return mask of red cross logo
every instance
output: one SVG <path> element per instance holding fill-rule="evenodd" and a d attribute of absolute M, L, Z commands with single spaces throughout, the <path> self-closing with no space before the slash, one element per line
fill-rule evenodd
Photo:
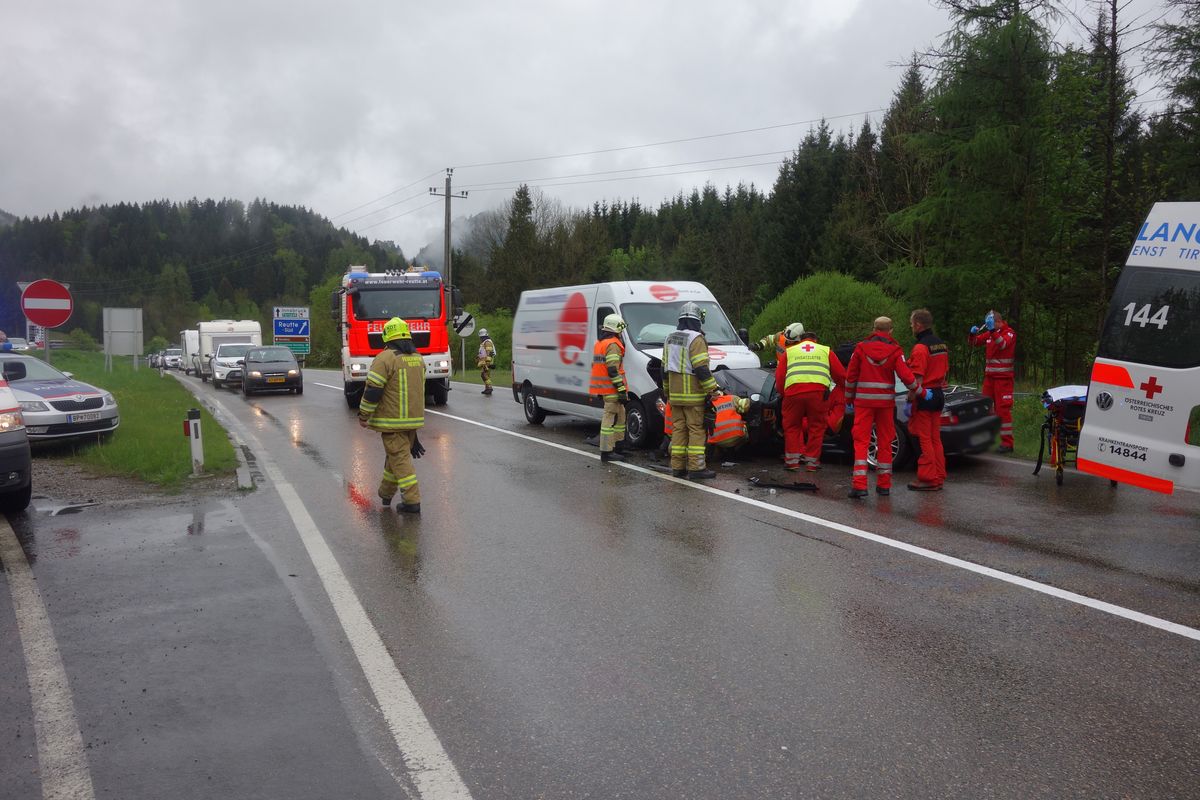
<path fill-rule="evenodd" d="M 1156 377 L 1152 376 L 1149 381 L 1141 384 L 1139 388 L 1145 391 L 1147 399 L 1152 400 L 1155 394 L 1164 391 L 1164 387 L 1157 383 Z"/>
<path fill-rule="evenodd" d="M 811 352 L 816 348 L 810 343 L 806 343 L 800 347 L 806 352 Z"/>

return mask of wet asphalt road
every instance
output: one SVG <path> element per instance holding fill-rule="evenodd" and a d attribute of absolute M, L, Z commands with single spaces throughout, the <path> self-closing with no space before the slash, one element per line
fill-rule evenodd
<path fill-rule="evenodd" d="M 269 456 L 298 493 L 473 798 L 1179 797 L 1200 795 L 1198 641 L 882 544 L 823 523 L 738 501 L 745 498 L 931 550 L 1193 628 L 1200 627 L 1200 495 L 1161 497 L 1071 473 L 1061 488 L 1023 463 L 981 458 L 953 464 L 947 492 L 847 500 L 848 466 L 826 465 L 816 494 L 768 493 L 745 482 L 751 474 L 785 481 L 777 462 L 765 456 L 722 470 L 708 492 L 647 472 L 601 465 L 582 440 L 596 426 L 559 416 L 531 428 L 507 391 L 483 399 L 476 388 L 458 384 L 447 407 L 427 416 L 420 519 L 380 510 L 374 494 L 383 458 L 377 435 L 359 429 L 345 405 L 336 373 L 309 370 L 304 396 L 242 396 L 195 383 L 199 395 L 216 399 L 252 438 L 251 457 Z M 13 520 L 46 601 L 71 682 L 97 796 L 362 797 L 417 796 L 278 492 L 267 480 L 248 497 L 136 512 L 101 507 L 70 517 L 27 516 Z M 38 796 L 25 682 L 8 680 L 1 691 L 0 796 Z M 0 591 L 0 670 L 23 673 L 11 599 Z"/>

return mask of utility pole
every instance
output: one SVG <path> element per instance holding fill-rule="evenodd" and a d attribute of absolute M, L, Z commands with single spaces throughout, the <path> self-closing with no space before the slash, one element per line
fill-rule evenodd
<path fill-rule="evenodd" d="M 453 168 L 446 168 L 445 187 L 444 193 L 439 193 L 435 187 L 429 187 L 430 195 L 445 197 L 444 250 L 444 263 L 446 278 L 446 284 L 451 290 L 450 306 L 453 312 L 453 293 L 451 239 L 451 199 L 456 198 L 464 199 L 468 196 L 466 191 L 457 194 L 453 194 L 451 184 Z"/>

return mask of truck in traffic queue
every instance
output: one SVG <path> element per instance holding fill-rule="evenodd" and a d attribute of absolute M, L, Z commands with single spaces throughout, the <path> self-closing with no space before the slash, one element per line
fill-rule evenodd
<path fill-rule="evenodd" d="M 1079 437 L 1077 465 L 1081 471 L 1166 494 L 1178 488 L 1200 489 L 1200 203 L 1156 203 L 1139 231 L 1113 293 L 1090 378 L 1086 409 Z"/>
<path fill-rule="evenodd" d="M 197 322 L 198 356 L 193 362 L 192 369 L 205 383 L 212 379 L 214 387 L 219 388 L 225 380 L 230 379 L 230 373 L 235 372 L 240 377 L 239 367 L 234 357 L 218 358 L 221 345 L 244 344 L 258 346 L 262 345 L 261 324 L 254 320 L 212 320 Z"/>
<path fill-rule="evenodd" d="M 439 272 L 426 270 L 371 272 L 364 266 L 350 266 L 343 277 L 340 286 L 331 296 L 331 315 L 338 329 L 341 346 L 341 365 L 346 403 L 353 410 L 359 406 L 372 359 L 383 349 L 382 330 L 389 318 L 398 317 L 407 321 L 415 345 L 425 364 L 425 392 L 435 406 L 447 404 L 451 371 L 448 322 L 453 317 L 452 308 L 455 292 L 449 291 Z"/>
<path fill-rule="evenodd" d="M 661 436 L 664 422 L 656 407 L 661 394 L 661 362 L 665 337 L 676 329 L 680 307 L 686 302 L 696 302 L 705 313 L 703 329 L 709 347 L 710 369 L 717 370 L 759 367 L 759 357 L 748 349 L 741 332 L 736 331 L 711 291 L 701 283 L 687 281 L 624 281 L 522 291 L 513 320 L 512 346 L 513 398 L 522 405 L 528 423 L 541 424 L 547 413 L 562 413 L 600 421 L 603 409 L 601 397 L 588 395 L 594 348 L 605 316 L 618 312 L 628 326 L 621 336 L 625 346 L 624 366 L 629 392 L 625 437 L 635 448 L 653 445 Z"/>

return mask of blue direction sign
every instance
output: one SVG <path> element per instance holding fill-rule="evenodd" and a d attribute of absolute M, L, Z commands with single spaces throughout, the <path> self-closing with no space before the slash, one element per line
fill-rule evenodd
<path fill-rule="evenodd" d="M 310 321 L 307 319 L 283 319 L 277 318 L 273 320 L 274 326 L 274 336 L 295 336 L 306 337 L 310 336 Z"/>

